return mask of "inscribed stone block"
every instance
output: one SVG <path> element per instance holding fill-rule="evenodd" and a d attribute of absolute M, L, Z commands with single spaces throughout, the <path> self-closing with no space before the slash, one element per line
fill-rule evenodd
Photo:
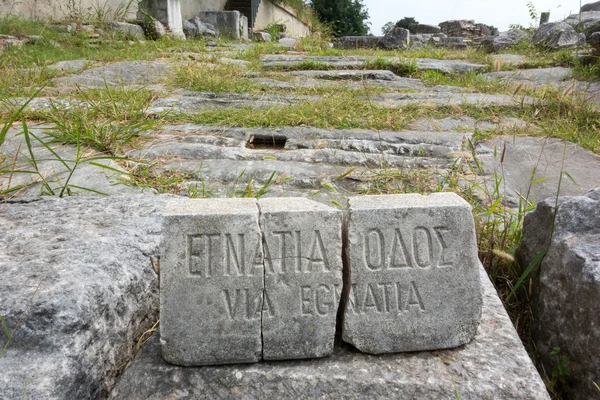
<path fill-rule="evenodd" d="M 265 298 L 263 313 L 263 359 L 268 360 L 278 360 L 323 357 L 332 354 L 336 327 L 336 316 L 342 291 L 342 212 L 332 208 L 304 198 L 269 198 L 259 200 L 261 228 L 264 236 Z"/>
<path fill-rule="evenodd" d="M 161 327 L 161 342 L 165 359 L 169 362 L 180 365 L 203 365 L 260 361 L 262 352 L 261 325 L 264 281 L 263 258 L 257 201 L 253 199 L 175 200 L 168 205 L 163 224 L 160 309 Z"/>
<path fill-rule="evenodd" d="M 362 351 L 374 354 L 452 348 L 469 342 L 475 336 L 480 318 L 482 304 L 474 223 L 470 206 L 457 195 L 450 193 L 440 193 L 427 196 L 413 195 L 367 196 L 350 198 L 347 225 L 346 257 L 351 286 L 344 314 L 343 339 Z"/>

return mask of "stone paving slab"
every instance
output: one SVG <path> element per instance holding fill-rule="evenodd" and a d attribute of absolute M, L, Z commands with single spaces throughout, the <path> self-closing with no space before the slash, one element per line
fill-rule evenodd
<path fill-rule="evenodd" d="M 179 64 L 174 62 L 155 60 L 157 61 L 131 61 L 119 62 L 99 67 L 91 68 L 77 74 L 51 80 L 55 85 L 60 86 L 97 87 L 114 86 L 147 85 L 161 83 L 165 81 L 169 75 L 174 74 L 176 68 Z"/>
<path fill-rule="evenodd" d="M 389 62 L 393 65 L 400 65 L 414 62 L 418 70 L 431 70 L 446 73 L 456 73 L 477 72 L 482 71 L 488 66 L 484 65 L 471 63 L 459 60 L 443 60 L 419 58 L 414 60 L 394 57 L 354 56 L 312 56 L 290 55 L 266 55 L 261 57 L 262 66 L 266 69 L 296 69 L 304 63 L 315 63 L 315 70 L 319 65 L 327 68 L 342 69 L 366 69 L 371 62 L 383 59 Z"/>
<path fill-rule="evenodd" d="M 512 71 L 503 71 L 486 73 L 482 75 L 485 79 L 496 79 L 501 80 L 510 84 L 519 84 L 522 82 L 529 87 L 541 87 L 549 85 L 559 85 L 566 81 L 572 80 L 573 76 L 573 72 L 571 68 L 559 67 L 553 67 L 549 68 L 543 68 Z"/>
<path fill-rule="evenodd" d="M 419 104 L 427 104 L 441 106 L 455 105 L 459 106 L 464 104 L 468 105 L 521 107 L 523 105 L 529 105 L 537 103 L 535 98 L 528 96 L 493 94 L 466 93 L 384 93 L 372 97 L 372 101 L 386 107 L 396 107 L 404 105 Z"/>
<path fill-rule="evenodd" d="M 193 368 L 183 368 L 167 364 L 162 358 L 158 337 L 152 338 L 143 348 L 110 395 L 111 400 L 164 399 L 176 397 L 200 399 L 229 398 L 249 399 L 266 398 L 289 399 L 354 399 L 407 398 L 455 400 L 459 396 L 463 399 L 549 399 L 544 384 L 524 348 L 485 271 L 481 267 L 479 277 L 482 285 L 483 305 L 482 321 L 475 337 L 470 343 L 457 349 L 375 356 L 360 353 L 349 346 L 338 344 L 332 357 L 316 360 L 277 362 L 262 362 L 257 364 Z"/>
<path fill-rule="evenodd" d="M 94 161 L 95 163 L 106 166 L 111 169 L 102 168 L 84 161 L 76 167 L 74 162 L 77 154 L 76 146 L 50 143 L 51 139 L 48 135 L 48 130 L 54 127 L 51 125 L 36 125 L 28 127 L 30 132 L 49 144 L 51 148 L 56 154 L 52 154 L 48 149 L 36 140 L 32 139 L 32 151 L 37 162 L 37 168 L 52 190 L 59 194 L 63 186 L 67 184 L 67 178 L 70 186 L 67 194 L 80 195 L 93 195 L 104 194 L 109 195 L 142 193 L 143 189 L 136 187 L 125 185 L 126 173 L 116 161 L 108 159 Z M 0 152 L 5 154 L 12 160 L 17 160 L 14 169 L 31 171 L 35 168 L 26 160 L 30 157 L 21 128 L 13 128 L 8 131 L 6 140 L 0 148 Z M 33 196 L 49 191 L 41 185 L 41 177 L 36 174 L 14 173 L 16 174 L 1 174 L 0 179 L 0 186 L 8 185 L 9 180 L 12 188 L 24 185 L 22 189 L 13 194 L 20 197 Z M 100 153 L 84 150 L 83 159 L 95 156 L 101 156 Z M 69 179 L 70 172 L 57 156 L 61 158 L 70 168 L 76 168 Z M 146 194 L 154 193 L 154 190 L 146 189 Z"/>
<path fill-rule="evenodd" d="M 477 152 L 488 176 L 496 172 L 503 177 L 501 187 L 505 197 L 504 203 L 513 206 L 518 206 L 520 196 L 526 196 L 529 192 L 529 199 L 536 203 L 550 197 L 554 198 L 558 189 L 562 166 L 564 160 L 564 170 L 572 177 L 573 181 L 564 175 L 560 187 L 560 195 L 567 196 L 576 196 L 581 195 L 594 188 L 600 186 L 600 156 L 571 143 L 557 139 L 540 137 L 512 137 L 508 136 L 493 139 L 487 143 L 478 146 Z M 534 167 L 536 172 L 533 181 L 539 180 L 536 184 L 530 184 Z M 493 179 L 488 178 L 490 187 L 494 185 Z M 504 162 L 499 161 L 503 154 Z"/>
<path fill-rule="evenodd" d="M 149 115 L 154 115 L 169 112 L 175 112 L 194 113 L 209 109 L 224 108 L 263 108 L 277 106 L 285 106 L 308 100 L 318 100 L 317 96 L 292 96 L 268 94 L 252 95 L 254 94 L 220 94 L 182 91 L 173 93 L 179 95 L 155 100 L 145 112 Z"/>

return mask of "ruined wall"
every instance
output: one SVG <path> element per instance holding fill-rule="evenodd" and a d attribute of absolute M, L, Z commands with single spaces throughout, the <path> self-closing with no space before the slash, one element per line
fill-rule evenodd
<path fill-rule="evenodd" d="M 227 0 L 181 0 L 181 11 L 183 19 L 190 19 L 197 15 L 202 11 L 224 11 Z"/>
<path fill-rule="evenodd" d="M 18 14 L 28 18 L 59 20 L 83 20 L 105 16 L 102 19 L 128 19 L 135 18 L 138 8 L 138 4 L 137 0 L 63 0 L 59 1 L 47 0 L 0 0 L 0 13 Z"/>
<path fill-rule="evenodd" d="M 287 33 L 299 36 L 306 36 L 310 34 L 310 29 L 308 25 L 298 18 L 296 12 L 291 8 L 275 4 L 268 0 L 262 0 L 255 22 L 254 30 L 264 30 L 270 23 L 281 23 L 286 25 L 287 29 Z"/>

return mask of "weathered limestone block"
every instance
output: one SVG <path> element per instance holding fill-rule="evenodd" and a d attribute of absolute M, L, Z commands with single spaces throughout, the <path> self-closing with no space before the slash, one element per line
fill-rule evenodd
<path fill-rule="evenodd" d="M 345 36 L 341 37 L 334 42 L 334 48 L 346 49 L 367 48 L 376 48 L 381 45 L 381 41 L 383 37 L 379 36 Z"/>
<path fill-rule="evenodd" d="M 263 343 L 263 359 L 268 360 L 278 360 L 325 357 L 333 353 L 337 312 L 342 290 L 342 212 L 313 201 L 302 198 L 270 198 L 259 200 L 261 227 L 264 239 L 265 291 L 262 323 Z"/>
<path fill-rule="evenodd" d="M 165 359 L 169 362 L 180 365 L 199 365 L 253 362 L 259 361 L 262 355 L 261 326 L 264 281 L 263 256 L 257 202 L 253 199 L 175 200 L 167 206 L 163 228 L 160 311 L 161 315 L 161 342 Z"/>
<path fill-rule="evenodd" d="M 539 203 L 536 210 L 525 216 L 523 238 L 517 256 L 522 266 L 527 267 L 543 250 L 547 250 L 533 284 L 533 311 L 535 318 L 532 328 L 533 338 L 546 371 L 551 371 L 557 366 L 557 359 L 551 356 L 554 347 L 560 347 L 562 355 L 567 356 L 570 373 L 563 388 L 565 399 L 596 399 L 600 393 L 594 383 L 600 383 L 600 314 L 597 309 L 600 302 L 600 187 L 581 196 L 560 198 L 556 209 L 556 198 L 549 198 Z"/>
<path fill-rule="evenodd" d="M 468 204 L 455 194 L 441 193 L 428 196 L 410 195 L 375 196 L 350 198 L 346 229 L 347 240 L 345 254 L 351 285 L 344 314 L 343 339 L 362 351 L 373 354 L 452 348 L 469 342 L 475 335 L 480 318 L 482 301 L 478 276 L 478 262 L 473 218 Z"/>
<path fill-rule="evenodd" d="M 198 13 L 199 19 L 206 24 L 212 25 L 220 34 L 236 40 L 248 39 L 248 23 L 247 18 L 238 11 L 205 11 Z"/>
<path fill-rule="evenodd" d="M 585 34 L 577 32 L 572 26 L 565 22 L 557 22 L 555 23 L 548 23 L 540 26 L 531 39 L 532 45 L 540 46 L 551 49 L 561 49 L 585 44 Z"/>
<path fill-rule="evenodd" d="M 111 27 L 113 31 L 123 35 L 126 39 L 138 39 L 142 40 L 146 38 L 145 37 L 144 29 L 139 25 L 123 22 L 112 22 Z"/>
<path fill-rule="evenodd" d="M 396 27 L 391 30 L 381 39 L 380 44 L 382 48 L 390 50 L 402 48 L 407 48 L 410 44 L 410 31 L 407 29 Z"/>

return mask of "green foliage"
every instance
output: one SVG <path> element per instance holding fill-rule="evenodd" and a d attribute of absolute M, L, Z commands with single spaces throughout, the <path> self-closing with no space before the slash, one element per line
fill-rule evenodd
<path fill-rule="evenodd" d="M 395 25 L 395 27 L 407 29 L 412 33 L 415 33 L 415 29 L 416 27 L 419 23 L 420 22 L 416 21 L 414 17 L 405 17 L 398 21 Z"/>
<path fill-rule="evenodd" d="M 363 36 L 369 33 L 368 12 L 361 0 L 311 0 L 312 7 L 323 23 L 331 27 L 333 35 L 337 37 L 344 36 Z"/>
<path fill-rule="evenodd" d="M 551 352 L 551 358 L 556 360 L 556 364 L 553 369 L 551 378 L 550 383 L 550 387 L 554 389 L 556 393 L 560 396 L 562 391 L 562 386 L 566 385 L 568 381 L 570 374 L 569 364 L 569 360 L 567 356 L 561 353 L 560 347 L 554 347 Z"/>

